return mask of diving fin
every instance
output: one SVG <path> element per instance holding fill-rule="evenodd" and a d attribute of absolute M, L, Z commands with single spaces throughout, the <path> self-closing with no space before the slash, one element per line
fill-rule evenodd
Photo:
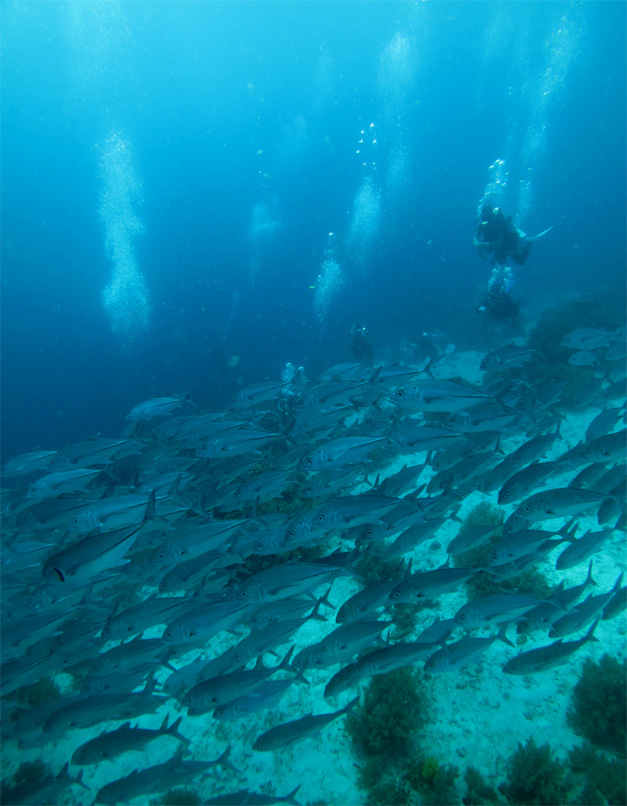
<path fill-rule="evenodd" d="M 553 225 L 537 235 L 533 236 L 527 236 L 529 240 L 533 241 L 537 240 L 545 235 L 553 229 Z"/>

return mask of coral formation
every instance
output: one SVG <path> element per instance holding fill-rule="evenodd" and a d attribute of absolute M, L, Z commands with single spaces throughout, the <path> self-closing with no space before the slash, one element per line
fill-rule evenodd
<path fill-rule="evenodd" d="M 202 801 L 198 793 L 194 790 L 187 788 L 176 788 L 170 790 L 164 794 L 160 802 L 161 806 L 199 806 L 202 802 Z"/>
<path fill-rule="evenodd" d="M 624 755 L 626 751 L 627 734 L 627 661 L 620 662 L 605 653 L 598 663 L 589 658 L 584 662 L 580 677 L 573 691 L 572 705 L 568 713 L 568 721 L 575 731 L 596 746 Z"/>
<path fill-rule="evenodd" d="M 573 748 L 569 754 L 568 760 L 575 779 L 581 779 L 581 789 L 575 801 L 579 804 L 591 806 L 623 806 L 627 801 L 627 762 L 625 756 L 609 758 L 603 753 L 596 750 L 588 743 L 582 746 Z"/>
<path fill-rule="evenodd" d="M 356 754 L 365 764 L 360 765 L 360 785 L 368 790 L 383 782 L 384 776 L 408 758 L 413 751 L 417 732 L 426 720 L 426 701 L 422 676 L 416 669 L 405 668 L 372 678 L 365 691 L 363 701 L 346 716 L 345 726 Z"/>
<path fill-rule="evenodd" d="M 548 598 L 551 592 L 550 586 L 544 574 L 534 566 L 521 573 L 508 579 L 501 579 L 485 571 L 481 571 L 473 575 L 466 583 L 466 589 L 469 600 L 476 598 L 510 590 L 523 591 L 539 598 Z M 480 567 L 488 565 L 488 557 L 493 546 L 502 536 L 502 528 L 497 528 L 486 542 L 468 551 L 457 554 L 454 559 L 454 566 L 459 567 Z M 483 500 L 471 510 L 463 521 L 458 534 L 463 535 L 465 531 L 475 526 L 501 523 L 503 519 L 500 510 Z"/>
<path fill-rule="evenodd" d="M 508 780 L 499 786 L 500 792 L 506 797 L 507 803 L 519 806 L 560 806 L 569 802 L 568 795 L 571 788 L 568 769 L 564 763 L 553 757 L 553 752 L 548 744 L 537 746 L 532 737 L 524 745 L 520 744 L 508 761 Z"/>
<path fill-rule="evenodd" d="M 455 781 L 459 774 L 458 769 L 452 765 L 442 764 L 436 759 L 430 756 L 417 755 L 408 765 L 405 772 L 405 778 L 414 790 L 420 794 L 422 803 L 433 804 L 447 804 L 459 801 L 455 794 Z"/>
<path fill-rule="evenodd" d="M 486 806 L 489 804 L 497 804 L 502 803 L 496 790 L 487 784 L 479 770 L 472 766 L 470 766 L 465 769 L 464 779 L 466 787 L 466 793 L 462 799 L 463 806 Z"/>

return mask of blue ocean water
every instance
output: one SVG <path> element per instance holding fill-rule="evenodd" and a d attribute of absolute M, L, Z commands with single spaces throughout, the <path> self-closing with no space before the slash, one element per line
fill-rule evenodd
<path fill-rule="evenodd" d="M 538 302 L 597 291 L 623 305 L 625 293 L 625 4 L 609 2 L 581 3 L 313 3 L 3 2 L 2 14 L 2 456 L 36 448 L 51 448 L 97 433 L 118 433 L 124 414 L 140 399 L 189 391 L 203 405 L 219 406 L 236 386 L 279 375 L 287 360 L 314 372 L 344 356 L 351 324 L 364 322 L 379 346 L 438 327 L 455 340 L 477 327 L 472 315 L 488 283 L 489 267 L 473 252 L 471 240 L 478 204 L 500 169 L 502 205 L 528 234 L 554 227 L 514 278 L 523 316 Z"/>
<path fill-rule="evenodd" d="M 2 627 L 2 800 L 35 803 L 158 803 L 187 798 L 164 793 L 186 782 L 208 803 L 388 803 L 395 783 L 399 802 L 475 802 L 463 774 L 469 765 L 501 791 L 484 802 L 519 802 L 503 788 L 518 742 L 548 743 L 561 760 L 584 741 L 567 718 L 575 686 L 588 659 L 625 659 L 626 6 L 622 2 L 2 2 L 1 262 Z M 427 677 L 426 719 L 410 760 L 421 784 L 434 767 L 455 764 L 460 775 L 445 799 L 409 790 L 403 753 L 389 752 L 386 772 L 369 784 L 363 755 L 342 709 L 359 698 L 366 714 L 379 672 L 428 630 L 445 667 L 448 651 L 471 653 L 453 673 Z M 531 534 L 543 571 L 526 577 L 513 560 L 495 573 L 495 588 L 553 598 L 574 620 L 565 657 L 546 613 L 521 628 L 519 607 L 497 615 L 509 631 L 508 648 L 488 615 L 474 627 L 484 633 L 452 643 L 466 597 L 459 580 L 482 576 L 491 560 L 486 537 L 496 531 L 516 539 L 500 550 L 529 561 L 526 522 L 516 502 L 500 497 L 520 464 L 540 525 L 582 553 L 577 561 L 545 559 L 560 541 Z M 219 721 L 222 706 L 236 708 L 220 672 L 242 659 L 310 676 L 256 714 L 258 691 L 233 721 Z M 476 252 L 474 237 L 483 203 L 501 207 L 534 241 L 528 261 L 497 271 Z M 139 757 L 138 749 L 95 760 L 73 755 L 98 734 L 115 726 L 117 741 L 142 744 L 120 723 L 132 718 L 135 727 L 182 726 L 179 746 L 163 736 Z M 368 602 L 356 623 L 374 632 L 313 650 L 340 620 L 338 609 L 383 581 L 385 595 Z M 312 740 L 259 747 L 266 730 L 311 713 L 339 718 Z M 342 681 L 347 687 L 324 695 L 353 658 L 388 632 L 373 672 Z M 494 322 L 478 311 L 490 288 L 505 287 L 521 310 L 516 320 Z M 374 367 L 356 366 L 350 329 L 364 326 L 372 339 Z M 452 540 L 484 529 L 479 560 L 452 549 Z M 186 779 L 185 766 L 229 755 L 232 765 Z M 219 688 L 210 708 L 197 691 L 203 673 Z M 527 649 L 555 654 L 522 675 Z M 574 782 L 568 803 L 606 795 Z M 421 369 L 408 365 L 433 357 L 433 388 Z M 391 604 L 396 586 L 409 586 L 397 611 Z M 50 462 L 24 451 L 60 451 Z M 84 703 L 93 692 L 121 699 Z M 334 364 L 331 383 L 313 385 Z"/>

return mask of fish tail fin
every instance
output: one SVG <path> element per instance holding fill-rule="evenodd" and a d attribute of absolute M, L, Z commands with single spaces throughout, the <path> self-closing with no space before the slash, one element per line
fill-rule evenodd
<path fill-rule="evenodd" d="M 359 701 L 360 697 L 359 695 L 354 698 L 345 706 L 341 709 L 338 715 L 342 715 L 347 713 L 352 710 Z"/>
<path fill-rule="evenodd" d="M 507 623 L 502 624 L 498 631 L 497 635 L 495 636 L 495 640 L 499 640 L 505 643 L 515 649 L 515 644 L 511 640 L 507 638 L 506 633 L 509 622 L 505 622 Z"/>
<path fill-rule="evenodd" d="M 278 666 L 277 665 L 277 670 L 281 669 L 284 670 L 293 668 L 290 665 L 290 660 L 293 654 L 295 647 L 294 643 L 288 650 Z"/>
<path fill-rule="evenodd" d="M 432 371 L 432 367 L 436 360 L 436 356 L 431 356 L 428 361 L 424 368 L 419 371 L 422 373 L 426 373 L 431 379 L 435 379 Z"/>
<path fill-rule="evenodd" d="M 591 559 L 589 564 L 587 576 L 584 584 L 587 586 L 588 584 L 595 585 L 597 584 L 595 580 L 593 579 L 592 574 L 593 559 Z"/>
<path fill-rule="evenodd" d="M 82 780 L 84 771 L 85 770 L 81 769 L 75 778 L 71 779 L 73 784 L 77 784 L 87 790 L 91 792 L 91 788 Z"/>
<path fill-rule="evenodd" d="M 332 584 L 331 584 L 325 594 L 317 600 L 319 604 L 323 604 L 333 610 L 337 609 L 329 600 L 328 598 L 333 586 Z"/>
<path fill-rule="evenodd" d="M 599 622 L 597 619 L 592 625 L 583 640 L 583 643 L 590 641 L 598 642 L 599 639 L 594 636 L 594 632 Z"/>
<path fill-rule="evenodd" d="M 283 798 L 280 799 L 295 806 L 300 806 L 300 804 L 294 799 L 302 784 L 299 784 L 287 795 Z"/>
<path fill-rule="evenodd" d="M 180 733 L 179 728 L 181 724 L 182 720 L 182 716 L 178 716 L 180 717 L 167 729 L 167 734 L 179 739 L 179 740 L 183 742 L 187 748 L 192 740 Z"/>
<path fill-rule="evenodd" d="M 578 522 L 574 517 L 568 522 L 556 533 L 563 537 L 563 539 L 571 543 L 578 542 L 575 536 L 579 526 Z"/>
<path fill-rule="evenodd" d="M 230 743 L 227 747 L 215 762 L 215 766 L 220 765 L 225 769 L 227 768 L 241 774 L 240 770 L 236 768 L 228 758 L 232 749 L 232 745 Z"/>
<path fill-rule="evenodd" d="M 329 620 L 323 616 L 319 613 L 319 609 L 321 604 L 321 599 L 318 599 L 315 604 L 312 611 L 305 619 L 312 619 L 326 622 Z"/>
<path fill-rule="evenodd" d="M 192 407 L 196 409 L 197 412 L 202 413 L 201 407 L 192 399 L 191 392 L 187 392 L 182 396 L 181 400 L 181 404 L 185 402 L 189 403 Z"/>

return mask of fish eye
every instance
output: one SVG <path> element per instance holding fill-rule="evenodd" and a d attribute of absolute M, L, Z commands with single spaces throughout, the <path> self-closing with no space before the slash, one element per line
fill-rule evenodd
<path fill-rule="evenodd" d="M 459 617 L 459 621 L 465 621 L 467 617 L 465 613 L 460 613 L 458 619 Z"/>
<path fill-rule="evenodd" d="M 312 464 L 313 460 L 312 457 L 308 456 L 310 457 L 306 457 L 305 462 L 308 464 Z"/>
<path fill-rule="evenodd" d="M 396 591 L 393 594 L 394 598 L 399 599 L 400 597 L 400 592 Z"/>
<path fill-rule="evenodd" d="M 240 597 L 245 599 L 248 595 L 248 591 L 245 589 L 241 591 L 240 592 Z"/>
<path fill-rule="evenodd" d="M 399 397 L 403 397 L 405 393 L 404 390 L 400 389 L 398 389 L 395 393 L 396 396 Z"/>
<path fill-rule="evenodd" d="M 259 551 L 263 550 L 264 546 L 262 542 L 260 541 L 256 543 L 255 548 Z"/>

